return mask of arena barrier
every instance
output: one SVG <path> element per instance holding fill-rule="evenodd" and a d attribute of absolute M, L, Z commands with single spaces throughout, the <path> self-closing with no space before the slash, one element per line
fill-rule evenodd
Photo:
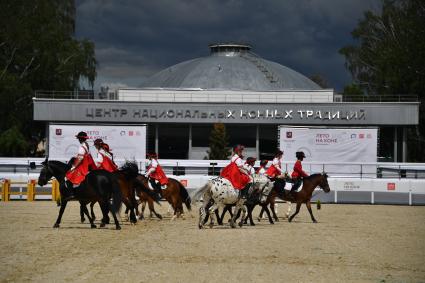
<path fill-rule="evenodd" d="M 46 196 L 53 201 L 57 201 L 60 197 L 59 186 L 59 182 L 55 179 L 50 182 L 46 186 L 48 190 L 42 191 L 40 187 L 37 188 L 37 181 L 34 179 L 28 179 L 28 181 L 13 180 L 9 179 L 3 179 L 1 186 L 2 189 L 1 194 L 1 201 L 7 202 L 13 199 L 17 199 L 31 201 L 35 201 L 37 196 Z M 11 197 L 13 196 L 18 196 L 17 197 Z"/>

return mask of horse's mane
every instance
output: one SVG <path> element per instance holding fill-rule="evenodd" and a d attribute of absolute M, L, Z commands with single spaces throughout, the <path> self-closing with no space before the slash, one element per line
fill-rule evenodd
<path fill-rule="evenodd" d="M 119 168 L 120 172 L 124 174 L 127 178 L 136 178 L 139 172 L 138 166 L 136 162 L 134 161 L 127 161 Z"/>
<path fill-rule="evenodd" d="M 315 173 L 311 175 L 304 178 L 304 179 L 308 179 L 316 177 L 322 175 L 325 177 L 327 177 L 327 174 L 325 173 L 321 174 L 323 173 Z"/>
<path fill-rule="evenodd" d="M 70 167 L 71 167 L 71 165 L 60 161 L 54 160 L 50 160 L 48 161 L 49 165 L 49 166 L 53 166 L 60 167 L 64 169 L 66 169 Z M 44 165 L 48 165 L 44 162 L 42 164 Z"/>

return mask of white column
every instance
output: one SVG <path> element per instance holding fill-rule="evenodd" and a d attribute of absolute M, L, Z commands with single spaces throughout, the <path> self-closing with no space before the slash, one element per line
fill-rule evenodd
<path fill-rule="evenodd" d="M 192 147 L 192 124 L 189 124 L 189 134 L 188 149 L 188 159 L 191 159 Z"/>
<path fill-rule="evenodd" d="M 404 127 L 403 126 L 402 133 L 402 162 L 406 162 L 407 160 L 407 129 Z"/>
<path fill-rule="evenodd" d="M 158 142 L 159 136 L 158 138 L 159 130 L 159 125 L 157 124 L 155 124 L 155 151 L 159 156 L 159 149 Z"/>
<path fill-rule="evenodd" d="M 398 157 L 397 159 L 398 153 L 398 128 L 396 127 L 394 127 L 394 141 L 393 150 L 394 162 L 398 162 Z"/>
<path fill-rule="evenodd" d="M 259 143 L 259 126 L 257 123 L 256 128 L 256 156 L 258 160 L 260 160 L 260 156 Z"/>

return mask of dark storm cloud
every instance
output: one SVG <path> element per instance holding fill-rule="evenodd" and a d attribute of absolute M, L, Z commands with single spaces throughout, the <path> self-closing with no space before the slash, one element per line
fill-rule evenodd
<path fill-rule="evenodd" d="M 254 52 L 266 59 L 280 63 L 306 75 L 319 74 L 326 78 L 338 90 L 351 81 L 349 73 L 345 70 L 343 57 L 337 53 L 340 48 L 352 42 L 350 33 L 366 10 L 379 10 L 379 0 L 326 0 L 260 1 L 256 0 L 246 1 L 226 0 L 214 1 L 209 0 L 191 1 L 187 0 L 123 1 L 77 0 L 77 37 L 90 39 L 96 43 L 96 56 L 99 63 L 97 85 L 104 83 L 120 83 L 136 87 L 146 78 L 165 67 L 190 59 L 208 55 L 209 51 L 206 45 L 216 42 L 243 42 L 251 44 Z"/>

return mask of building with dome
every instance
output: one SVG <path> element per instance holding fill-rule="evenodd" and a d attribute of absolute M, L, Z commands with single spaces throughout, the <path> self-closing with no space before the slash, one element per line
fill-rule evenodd
<path fill-rule="evenodd" d="M 278 63 L 266 60 L 252 52 L 251 46 L 244 44 L 225 43 L 208 45 L 211 53 L 207 56 L 185 61 L 164 69 L 147 80 L 137 89 L 120 88 L 113 99 L 83 99 L 77 98 L 59 99 L 46 96 L 40 93 L 34 98 L 34 119 L 51 123 L 74 123 L 128 125 L 147 125 L 146 143 L 147 151 L 157 151 L 161 159 L 204 159 L 207 155 L 210 132 L 214 123 L 224 123 L 229 137 L 229 146 L 243 143 L 246 147 L 246 155 L 261 158 L 270 158 L 279 145 L 278 133 L 279 126 L 294 127 L 337 128 L 377 128 L 381 139 L 379 152 L 388 152 L 392 161 L 404 161 L 406 157 L 406 127 L 418 125 L 419 103 L 415 100 L 406 102 L 395 96 L 384 102 L 379 97 L 368 101 L 348 102 L 346 98 L 334 94 L 334 89 L 322 89 L 315 83 L 303 75 Z"/>

